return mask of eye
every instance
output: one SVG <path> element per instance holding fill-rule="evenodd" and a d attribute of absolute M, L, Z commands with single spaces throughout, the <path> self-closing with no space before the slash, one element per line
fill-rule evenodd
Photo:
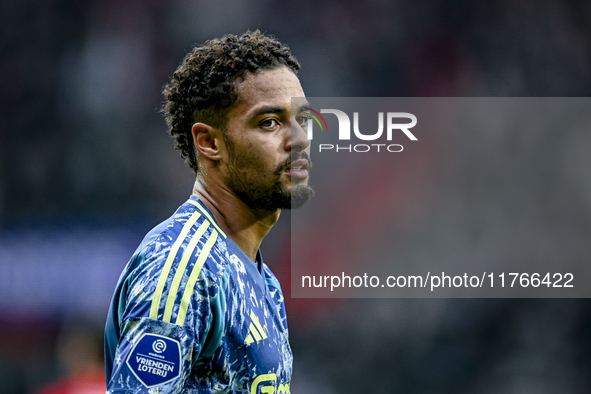
<path fill-rule="evenodd" d="M 305 114 L 307 115 L 302 115 L 300 116 L 296 119 L 299 125 L 303 127 L 306 126 L 309 119 L 309 115 Z"/>
<path fill-rule="evenodd" d="M 279 123 L 276 119 L 272 118 L 268 119 L 266 119 L 259 123 L 259 126 L 266 129 L 273 129 L 279 125 Z"/>

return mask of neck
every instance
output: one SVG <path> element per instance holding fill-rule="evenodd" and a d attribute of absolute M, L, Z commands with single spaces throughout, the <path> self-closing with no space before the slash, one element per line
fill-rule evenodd
<path fill-rule="evenodd" d="M 193 195 L 202 201 L 205 206 L 211 211 L 217 223 L 220 227 L 240 248 L 240 249 L 255 262 L 258 250 L 264 238 L 278 219 L 280 215 L 280 210 L 270 211 L 255 211 L 250 208 L 232 192 L 228 189 L 219 185 L 207 184 L 201 175 L 202 174 L 198 174 L 193 190 Z"/>

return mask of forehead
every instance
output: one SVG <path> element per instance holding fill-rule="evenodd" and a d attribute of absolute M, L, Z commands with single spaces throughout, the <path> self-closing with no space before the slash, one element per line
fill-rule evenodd
<path fill-rule="evenodd" d="M 237 99 L 229 116 L 241 117 L 256 112 L 257 108 L 261 108 L 266 106 L 283 107 L 288 113 L 291 106 L 291 101 L 292 97 L 304 97 L 304 93 L 298 78 L 290 69 L 284 66 L 269 70 L 261 70 L 254 73 L 248 73 L 244 79 L 236 85 L 237 94 Z"/>

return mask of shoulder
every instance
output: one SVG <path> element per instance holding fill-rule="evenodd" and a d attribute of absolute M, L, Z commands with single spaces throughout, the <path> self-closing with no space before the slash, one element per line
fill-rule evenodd
<path fill-rule="evenodd" d="M 270 269 L 266 264 L 263 264 L 263 271 L 264 277 L 268 287 L 271 289 L 275 289 L 281 292 L 281 288 L 280 284 L 278 280 Z"/>
<path fill-rule="evenodd" d="M 168 219 L 148 233 L 129 262 L 121 278 L 112 303 L 113 324 L 107 323 L 116 336 L 111 335 L 107 341 L 109 389 L 115 391 L 121 388 L 137 393 L 139 387 L 162 384 L 163 392 L 177 391 L 189 375 L 193 364 L 201 357 L 211 356 L 218 346 L 223 326 L 219 323 L 224 304 L 222 292 L 229 259 L 225 235 L 215 222 L 211 214 L 200 204 L 191 200 L 184 204 Z M 155 352 L 164 358 L 159 360 L 146 356 Z M 165 360 L 168 367 L 159 368 Z"/>
<path fill-rule="evenodd" d="M 280 308 L 284 308 L 283 304 L 284 302 L 284 296 L 280 284 L 278 280 L 267 265 L 263 263 L 263 275 L 271 297 Z"/>
<path fill-rule="evenodd" d="M 213 219 L 210 214 L 200 203 L 190 200 L 178 209 L 173 216 L 150 231 L 139 246 L 127 267 L 126 305 L 144 305 L 137 309 L 141 315 L 155 319 L 171 322 L 182 323 L 196 300 L 214 297 L 218 291 L 228 262 L 228 252 L 225 240 L 226 236 Z"/>

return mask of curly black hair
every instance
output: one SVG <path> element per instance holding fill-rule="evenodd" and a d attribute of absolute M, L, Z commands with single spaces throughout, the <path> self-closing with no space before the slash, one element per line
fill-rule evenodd
<path fill-rule="evenodd" d="M 166 100 L 163 109 L 170 133 L 176 140 L 176 147 L 187 164 L 197 173 L 198 165 L 191 129 L 194 123 L 203 122 L 224 132 L 228 113 L 237 97 L 235 86 L 237 81 L 244 78 L 246 73 L 264 69 L 271 69 L 283 66 L 289 67 L 295 74 L 300 68 L 298 61 L 292 56 L 289 47 L 257 30 L 253 32 L 248 31 L 240 36 L 230 35 L 208 41 L 202 46 L 196 47 L 188 53 L 174 73 L 170 82 L 164 87 L 163 92 Z"/>

